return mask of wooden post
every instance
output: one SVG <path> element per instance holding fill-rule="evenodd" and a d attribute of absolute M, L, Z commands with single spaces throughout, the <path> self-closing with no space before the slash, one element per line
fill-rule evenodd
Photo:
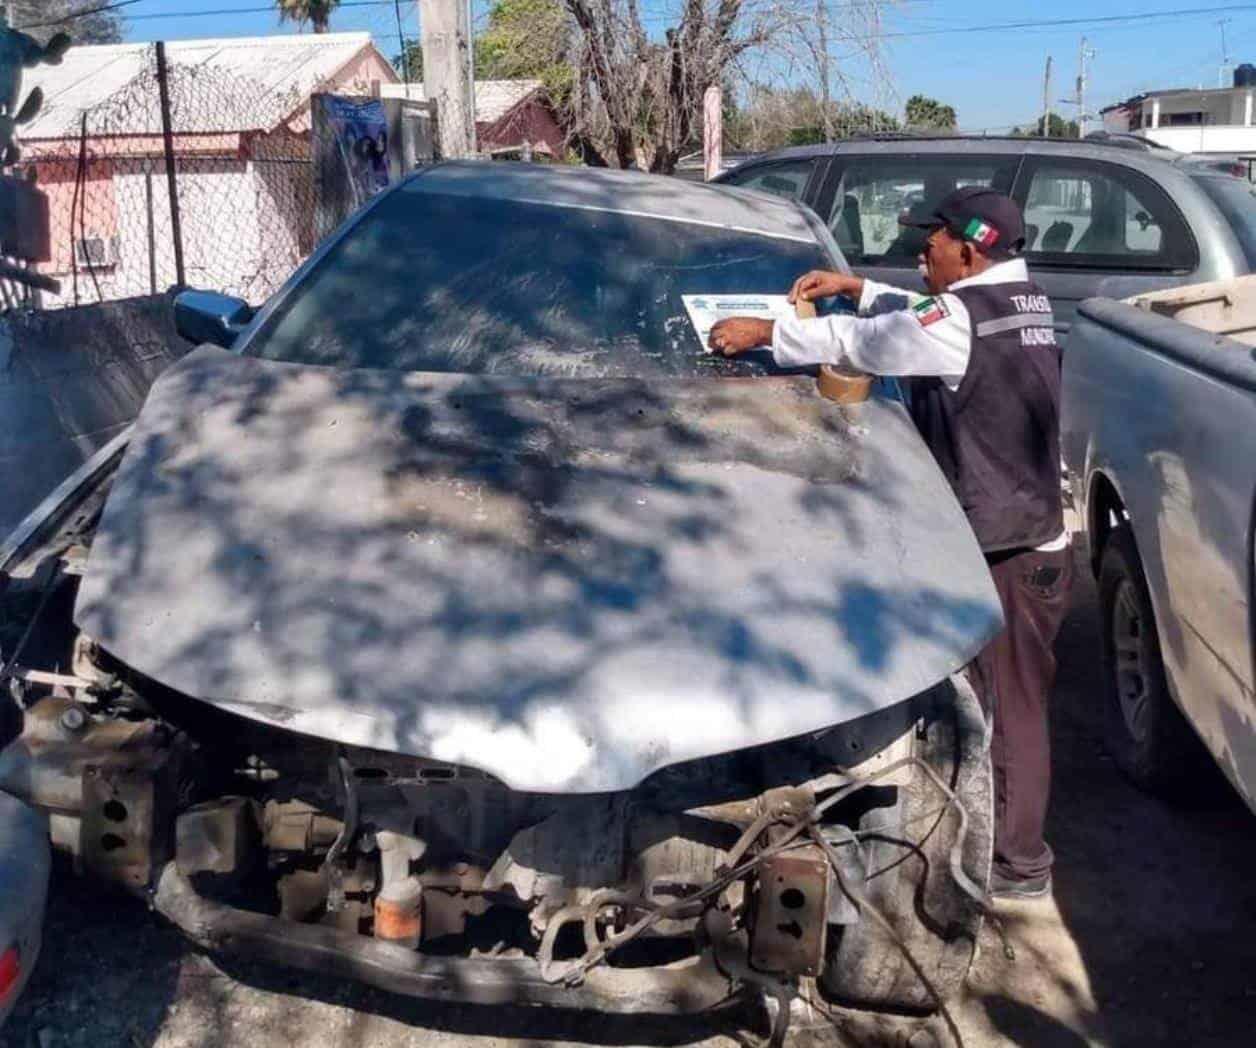
<path fill-rule="evenodd" d="M 180 215 L 177 190 L 177 181 L 174 162 L 173 134 L 168 84 L 168 73 L 164 41 L 157 41 L 156 46 L 157 74 L 163 138 L 163 146 L 171 219 L 171 227 L 177 287 L 186 287 Z"/>
<path fill-rule="evenodd" d="M 708 87 L 704 94 L 703 103 L 704 107 L 703 128 L 704 178 L 709 181 L 718 175 L 722 167 L 722 88 L 717 84 Z"/>
<path fill-rule="evenodd" d="M 153 197 L 152 164 L 151 160 L 145 160 L 145 196 L 147 227 L 147 243 L 149 263 L 150 293 L 155 295 L 157 291 L 157 269 L 155 253 L 155 227 Z"/>

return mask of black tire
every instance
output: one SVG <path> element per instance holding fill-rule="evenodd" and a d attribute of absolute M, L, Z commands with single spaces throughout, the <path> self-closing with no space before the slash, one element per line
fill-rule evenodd
<path fill-rule="evenodd" d="M 1165 673 L 1153 606 L 1131 529 L 1126 523 L 1111 532 L 1102 550 L 1098 583 L 1104 670 L 1104 732 L 1106 745 L 1120 770 L 1140 788 L 1164 796 L 1180 796 L 1211 763 L 1204 747 L 1171 696 Z"/>
<path fill-rule="evenodd" d="M 982 907 L 955 881 L 950 858 L 960 830 L 960 819 L 954 806 L 942 810 L 947 800 L 925 773 L 914 768 L 907 784 L 898 787 L 896 805 L 890 817 L 900 830 L 877 833 L 887 822 L 884 809 L 861 819 L 869 865 L 866 893 L 945 1001 L 961 988 L 973 959 L 982 918 Z M 993 848 L 993 783 L 983 715 L 972 687 L 959 675 L 930 692 L 913 744 L 915 756 L 923 759 L 957 795 L 969 817 L 961 851 L 963 872 L 983 893 L 988 887 Z M 889 934 L 876 921 L 864 915 L 857 923 L 835 929 L 821 985 L 827 995 L 842 1003 L 882 1010 L 932 1012 L 938 1003 Z"/>

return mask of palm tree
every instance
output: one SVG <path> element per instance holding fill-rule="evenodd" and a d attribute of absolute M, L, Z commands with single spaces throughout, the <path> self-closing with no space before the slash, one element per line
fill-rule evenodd
<path fill-rule="evenodd" d="M 330 15 L 339 4 L 339 0 L 276 0 L 281 21 L 294 21 L 300 23 L 311 22 L 314 33 L 324 33 L 328 32 Z"/>

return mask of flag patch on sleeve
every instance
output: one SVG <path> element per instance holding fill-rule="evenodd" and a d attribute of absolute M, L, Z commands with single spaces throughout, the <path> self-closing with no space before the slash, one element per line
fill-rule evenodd
<path fill-rule="evenodd" d="M 922 326 L 926 326 L 947 317 L 950 313 L 943 300 L 938 297 L 930 297 L 921 300 L 911 308 Z"/>

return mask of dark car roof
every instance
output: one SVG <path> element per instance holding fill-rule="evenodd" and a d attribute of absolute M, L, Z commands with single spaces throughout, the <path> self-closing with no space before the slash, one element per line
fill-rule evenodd
<path fill-rule="evenodd" d="M 400 188 L 401 192 L 436 193 L 596 210 L 698 224 L 811 243 L 820 240 L 808 212 L 796 202 L 764 192 L 723 187 L 634 171 L 480 161 L 450 161 L 422 169 Z"/>

